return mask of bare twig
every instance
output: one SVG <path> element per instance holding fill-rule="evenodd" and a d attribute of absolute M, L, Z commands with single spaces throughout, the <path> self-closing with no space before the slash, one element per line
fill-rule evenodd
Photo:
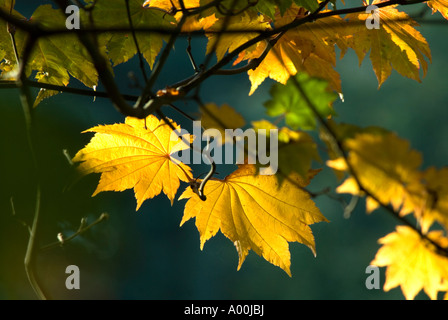
<path fill-rule="evenodd" d="M 139 65 L 144 79 L 146 83 L 148 79 L 145 70 L 145 64 L 143 59 L 143 55 L 140 49 L 137 38 L 136 33 L 134 28 L 131 14 L 130 9 L 129 0 L 125 0 L 128 19 L 132 35 L 136 48 L 139 61 Z"/>
<path fill-rule="evenodd" d="M 40 185 L 38 185 L 36 195 L 36 205 L 34 215 L 33 223 L 31 227 L 29 239 L 24 261 L 25 269 L 27 276 L 32 287 L 39 299 L 44 300 L 48 300 L 49 296 L 43 289 L 39 281 L 35 271 L 35 262 L 37 246 L 37 241 L 41 207 L 41 192 Z"/>
<path fill-rule="evenodd" d="M 75 94 L 77 95 L 94 97 L 109 98 L 109 94 L 106 92 L 97 91 L 93 91 L 88 89 L 77 88 L 57 85 L 25 79 L 23 83 L 30 87 L 57 91 L 67 93 Z M 0 80 L 0 89 L 20 88 L 21 84 L 15 81 L 7 80 Z M 131 95 L 123 94 L 123 98 L 126 100 L 135 102 L 139 97 L 135 95 Z"/>
<path fill-rule="evenodd" d="M 62 233 L 58 234 L 59 241 L 54 242 L 46 245 L 40 248 L 41 251 L 45 251 L 51 249 L 62 246 L 66 244 L 87 231 L 96 225 L 107 220 L 110 216 L 106 213 L 102 213 L 96 220 L 89 224 L 87 224 L 87 222 L 86 218 L 82 218 L 81 221 L 80 226 L 79 226 L 77 231 L 68 237 L 66 238 L 63 237 Z"/>
<path fill-rule="evenodd" d="M 171 35 L 157 62 L 156 63 L 153 70 L 139 99 L 136 104 L 136 108 L 142 110 L 147 109 L 151 110 L 146 115 L 153 113 L 161 107 L 164 103 L 155 103 L 159 100 L 151 99 L 155 97 L 153 96 L 152 89 L 166 62 L 172 49 L 174 46 L 176 40 L 179 35 L 183 25 L 186 21 L 187 15 L 184 14 L 181 18 L 176 27 L 176 32 Z"/>
<path fill-rule="evenodd" d="M 33 124 L 32 105 L 31 95 L 28 87 L 26 84 L 26 67 L 31 55 L 32 49 L 37 39 L 34 34 L 30 34 L 25 44 L 22 55 L 19 55 L 15 39 L 15 28 L 8 25 L 8 31 L 10 34 L 14 52 L 19 69 L 17 84 L 20 89 L 20 98 L 25 119 L 27 139 L 33 163 L 37 176 L 39 176 L 39 167 L 35 149 Z M 29 233 L 29 238 L 24 260 L 25 271 L 31 286 L 39 299 L 44 300 L 48 299 L 48 294 L 44 292 L 36 273 L 35 267 L 36 253 L 39 230 L 39 223 L 41 211 L 41 190 L 39 178 L 37 178 L 35 208 L 32 226 L 28 227 Z M 14 0 L 11 4 L 13 6 Z"/>

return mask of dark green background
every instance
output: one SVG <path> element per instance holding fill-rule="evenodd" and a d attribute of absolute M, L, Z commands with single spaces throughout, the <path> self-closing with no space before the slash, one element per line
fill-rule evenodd
<path fill-rule="evenodd" d="M 343 219 L 341 204 L 325 197 L 316 198 L 317 205 L 330 222 L 312 225 L 316 242 L 317 258 L 305 246 L 295 243 L 290 244 L 292 278 L 251 251 L 240 271 L 236 271 L 238 256 L 232 243 L 219 234 L 207 242 L 203 251 L 199 250 L 199 236 L 193 220 L 179 228 L 185 201 L 177 202 L 171 207 L 168 199 L 163 195 L 145 202 L 139 211 L 135 212 L 136 204 L 132 190 L 120 193 L 101 193 L 94 198 L 90 197 L 98 182 L 99 175 L 88 176 L 67 189 L 73 179 L 74 171 L 62 153 L 63 148 L 72 156 L 90 140 L 92 134 L 81 134 L 82 131 L 95 125 L 122 122 L 124 117 L 115 111 L 108 100 L 62 94 L 44 101 L 35 111 L 41 176 L 43 181 L 42 212 L 42 244 L 53 242 L 60 231 L 67 235 L 77 229 L 81 217 L 88 217 L 90 223 L 103 212 L 109 213 L 110 219 L 63 248 L 57 248 L 39 255 L 38 271 L 51 295 L 59 299 L 403 299 L 399 288 L 386 293 L 381 290 L 367 290 L 365 286 L 365 270 L 379 247 L 376 240 L 394 230 L 396 220 L 381 210 L 366 216 L 363 201 L 349 219 Z M 337 121 L 353 123 L 361 126 L 378 125 L 394 131 L 411 142 L 413 148 L 420 150 L 424 157 L 424 166 L 447 164 L 448 116 L 448 98 L 446 25 L 428 24 L 419 29 L 427 39 L 432 51 L 433 61 L 422 84 L 394 73 L 379 90 L 369 59 L 360 66 L 352 50 L 336 65 L 341 77 L 345 101 L 336 103 Z M 0 96 L 0 299 L 35 299 L 25 275 L 23 262 L 28 236 L 20 221 L 31 223 L 35 198 L 34 172 L 26 140 L 24 119 L 17 90 L 1 90 Z M 202 86 L 201 95 L 205 102 L 227 103 L 241 112 L 248 121 L 264 118 L 263 102 L 267 100 L 271 82 L 267 81 L 249 98 L 250 84 L 246 74 L 233 77 L 213 77 Z M 191 68 L 185 51 L 186 41 L 179 41 L 159 82 L 161 87 L 191 74 Z M 127 75 L 129 69 L 140 75 L 135 59 L 131 62 L 115 69 L 122 92 L 138 95 Z M 69 291 L 65 287 L 65 267 L 71 264 L 79 266 L 81 273 L 81 289 Z M 337 183 L 331 172 L 325 170 L 312 183 L 310 190 L 319 190 Z M 193 46 L 199 62 L 204 53 L 203 41 L 194 41 Z M 167 114 L 188 128 L 189 124 L 182 116 L 167 110 Z M 179 103 L 180 107 L 192 114 L 197 111 L 196 105 Z M 10 202 L 12 196 L 16 215 L 12 215 Z M 428 19 L 442 19 L 438 14 Z M 71 85 L 81 86 L 73 79 Z M 381 286 L 385 279 L 382 269 Z M 427 298 L 423 293 L 417 298 Z"/>

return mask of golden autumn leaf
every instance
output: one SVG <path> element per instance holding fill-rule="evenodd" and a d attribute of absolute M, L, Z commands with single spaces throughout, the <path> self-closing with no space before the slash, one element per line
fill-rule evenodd
<path fill-rule="evenodd" d="M 438 292 L 448 290 L 444 284 L 448 279 L 448 258 L 437 254 L 431 244 L 425 240 L 414 230 L 406 226 L 397 226 L 396 231 L 389 234 L 379 240 L 379 243 L 383 245 L 378 251 L 374 259 L 370 264 L 382 267 L 387 267 L 386 274 L 386 279 L 383 290 L 388 291 L 393 288 L 400 286 L 405 298 L 411 300 L 423 289 L 426 294 L 432 299 L 437 299 Z M 448 248 L 448 238 L 444 237 L 441 231 L 431 231 L 426 235 L 432 240 L 444 248 Z"/>
<path fill-rule="evenodd" d="M 223 180 L 212 180 L 208 181 L 205 191 L 208 200 L 203 201 L 188 187 L 179 199 L 188 199 L 182 220 L 181 225 L 192 218 L 196 218 L 196 226 L 200 234 L 200 245 L 202 250 L 205 242 L 215 235 L 219 230 L 235 244 L 239 257 L 238 270 L 251 249 L 271 263 L 282 268 L 290 277 L 290 255 L 288 242 L 298 242 L 306 245 L 315 253 L 315 244 L 311 229 L 308 225 L 327 220 L 317 208 L 307 192 L 302 189 L 318 171 L 310 171 L 306 180 L 297 175 L 291 175 L 289 180 L 279 186 L 275 175 L 255 175 L 257 169 L 251 165 L 243 165 Z"/>
<path fill-rule="evenodd" d="M 227 52 L 231 52 L 243 44 L 256 37 L 258 33 L 252 31 L 264 31 L 271 28 L 269 23 L 265 21 L 263 15 L 258 15 L 249 11 L 242 14 L 229 17 L 225 16 L 217 20 L 207 31 L 213 31 L 213 33 L 206 33 L 209 40 L 207 44 L 207 54 L 213 50 L 216 54 L 218 61 L 222 59 Z M 249 51 L 255 49 L 253 45 Z M 227 31 L 235 31 L 234 33 L 230 33 Z M 243 32 L 235 32 L 240 30 Z"/>
<path fill-rule="evenodd" d="M 143 3 L 143 7 L 153 8 L 157 8 L 168 13 L 175 12 L 177 15 L 177 13 L 182 14 L 181 10 L 181 6 L 178 0 L 147 0 Z M 185 7 L 186 10 L 196 8 L 200 5 L 199 4 L 200 0 L 183 0 L 183 3 Z"/>
<path fill-rule="evenodd" d="M 446 167 L 438 170 L 433 167 L 429 167 L 424 173 L 423 179 L 425 180 L 426 184 L 425 183 L 429 198 L 431 199 L 426 202 L 426 210 L 423 214 L 431 219 L 435 220 L 439 222 L 448 230 L 448 168 Z"/>
<path fill-rule="evenodd" d="M 393 133 L 384 134 L 372 133 L 360 133 L 348 139 L 344 142 L 344 146 L 348 152 L 348 161 L 364 189 L 385 205 L 390 204 L 396 210 L 400 210 L 402 215 L 412 212 L 414 208 L 411 199 L 411 195 L 407 188 L 409 185 L 418 184 L 421 177 L 419 170 L 422 160 L 420 153 L 411 149 L 408 141 L 400 138 Z M 358 185 L 354 178 L 350 176 L 337 188 L 337 192 L 358 195 L 362 194 Z M 348 170 L 347 165 L 343 159 L 338 159 L 327 162 L 329 166 L 337 170 Z M 370 212 L 377 208 L 379 204 L 370 197 L 367 197 L 367 211 Z"/>
<path fill-rule="evenodd" d="M 435 167 L 430 167 L 422 173 L 422 182 L 418 184 L 411 184 L 408 188 L 410 194 L 415 216 L 421 226 L 423 232 L 427 232 L 434 222 L 438 222 L 448 231 L 448 168 L 446 167 L 437 170 Z"/>
<path fill-rule="evenodd" d="M 270 78 L 285 85 L 290 76 L 294 75 L 299 71 L 305 72 L 311 76 L 327 80 L 331 88 L 338 92 L 342 91 L 339 75 L 334 69 L 336 61 L 335 48 L 335 44 L 339 45 L 344 51 L 348 45 L 347 40 L 341 34 L 343 28 L 337 27 L 344 23 L 341 17 L 335 16 L 315 21 L 312 26 L 305 24 L 293 29 L 289 30 L 277 41 L 257 68 L 248 71 L 248 75 L 251 83 L 250 96 L 266 78 Z M 276 18 L 274 22 L 275 27 L 282 26 L 296 19 L 305 17 L 305 10 L 293 5 L 284 15 L 276 14 Z M 268 44 L 260 41 L 254 51 L 243 51 L 235 62 L 235 64 L 245 60 L 257 58 L 262 55 Z"/>
<path fill-rule="evenodd" d="M 448 0 L 431 0 L 427 2 L 427 5 L 431 8 L 433 13 L 439 11 L 445 19 L 448 19 Z"/>
<path fill-rule="evenodd" d="M 152 32 L 144 34 L 139 32 L 135 32 L 135 38 L 129 34 L 112 32 L 99 35 L 99 44 L 104 47 L 105 52 L 115 66 L 128 61 L 134 57 L 138 52 L 135 41 L 138 41 L 140 52 L 148 64 L 150 68 L 152 68 L 161 49 L 162 49 L 164 41 L 168 41 L 168 35 Z M 100 26 L 104 28 L 111 28 L 120 27 L 129 28 L 129 22 L 126 1 L 116 0 L 110 0 L 106 1 L 96 1 L 91 13 L 85 13 L 85 24 L 91 27 Z M 174 17 L 161 11 L 143 7 L 141 0 L 128 0 L 130 16 L 132 20 L 132 24 L 134 28 L 147 28 L 149 27 L 162 28 L 166 30 L 174 30 Z"/>
<path fill-rule="evenodd" d="M 296 65 L 300 65 L 301 59 L 300 55 L 296 54 L 293 45 L 286 36 L 283 36 L 269 52 L 259 65 L 258 67 L 253 70 L 249 70 L 248 73 L 249 79 L 251 83 L 251 87 L 249 95 L 252 95 L 259 86 L 266 78 L 270 78 L 285 85 L 291 74 L 292 75 L 297 73 Z M 268 45 L 265 41 L 258 43 L 256 49 L 250 53 L 242 52 L 236 62 L 237 63 L 244 60 L 248 60 L 260 57 L 263 53 Z"/>
<path fill-rule="evenodd" d="M 349 42 L 349 46 L 356 51 L 360 65 L 368 51 L 370 51 L 370 59 L 380 87 L 391 74 L 392 68 L 402 75 L 420 82 L 420 68 L 426 74 L 428 65 L 425 57 L 431 62 L 431 54 L 429 46 L 425 38 L 414 27 L 418 25 L 415 21 L 410 18 L 406 13 L 398 11 L 394 6 L 388 6 L 378 9 L 380 25 L 379 29 L 370 29 L 366 28 L 366 20 L 371 17 L 371 13 L 353 13 L 346 16 L 350 24 L 353 36 Z M 379 1 L 374 1 L 373 4 L 377 3 Z"/>
<path fill-rule="evenodd" d="M 214 13 L 207 16 L 199 15 L 191 15 L 186 18 L 186 20 L 182 26 L 182 31 L 184 32 L 195 31 L 210 28 L 217 20 Z M 143 3 L 143 7 L 156 8 L 165 12 L 169 14 L 174 14 L 175 19 L 178 21 L 181 19 L 182 15 L 181 6 L 178 0 L 148 0 Z M 197 8 L 200 6 L 200 0 L 184 0 L 183 2 L 186 10 Z"/>
<path fill-rule="evenodd" d="M 127 117 L 125 123 L 93 127 L 83 132 L 95 132 L 94 136 L 86 146 L 77 153 L 73 159 L 74 162 L 80 162 L 79 169 L 83 174 L 96 173 L 101 173 L 101 178 L 93 196 L 103 191 L 122 191 L 133 188 L 137 202 L 137 211 L 145 200 L 155 197 L 163 191 L 172 204 L 181 181 L 190 181 L 191 169 L 171 156 L 174 152 L 189 148 L 180 138 L 175 139 L 175 134 L 169 126 L 152 115 L 144 119 Z M 179 126 L 172 121 L 173 126 L 178 130 Z"/>
<path fill-rule="evenodd" d="M 204 129 L 206 129 L 203 134 L 204 136 L 208 136 L 207 129 L 215 129 L 219 131 L 222 138 L 221 142 L 224 143 L 233 141 L 233 139 L 226 141 L 225 129 L 236 129 L 241 128 L 245 125 L 245 121 L 241 114 L 239 113 L 233 108 L 226 104 L 224 104 L 219 107 L 213 103 L 209 103 L 201 107 L 201 124 Z"/>
<path fill-rule="evenodd" d="M 256 69 L 247 71 L 251 85 L 249 95 L 252 95 L 265 79 L 269 78 L 285 85 L 290 76 L 295 75 L 300 70 L 304 71 L 311 76 L 324 79 L 328 81 L 331 88 L 341 93 L 341 85 L 339 75 L 333 68 L 331 63 L 321 58 L 311 51 L 305 60 L 295 46 L 295 41 L 286 34 L 278 40 L 276 44 L 270 50 Z M 262 55 L 268 44 L 265 42 L 259 42 L 256 47 L 251 53 L 243 52 L 235 62 L 238 63 L 242 61 L 257 58 Z"/>
<path fill-rule="evenodd" d="M 267 120 L 252 121 L 253 128 L 258 132 L 262 129 L 266 130 L 266 137 L 270 139 L 270 129 L 278 130 L 278 168 L 281 173 L 276 175 L 280 182 L 292 172 L 295 172 L 304 178 L 306 178 L 310 169 L 313 160 L 320 161 L 320 157 L 317 148 L 317 146 L 313 139 L 307 132 L 296 130 L 292 130 L 287 127 L 283 127 L 279 128 Z"/>

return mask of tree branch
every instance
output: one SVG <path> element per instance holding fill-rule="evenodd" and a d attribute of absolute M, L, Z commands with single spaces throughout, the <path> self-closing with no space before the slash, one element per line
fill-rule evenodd
<path fill-rule="evenodd" d="M 27 139 L 32 160 L 37 177 L 35 210 L 34 212 L 33 223 L 29 232 L 29 238 L 24 261 L 25 272 L 32 287 L 39 299 L 44 300 L 48 299 L 48 294 L 45 293 L 40 283 L 36 274 L 35 267 L 36 251 L 38 239 L 40 214 L 41 214 L 41 192 L 39 174 L 40 176 L 39 166 L 36 154 L 34 138 L 32 107 L 32 101 L 28 86 L 26 84 L 26 66 L 30 57 L 32 48 L 37 40 L 33 35 L 30 35 L 25 45 L 23 53 L 21 57 L 17 51 L 17 47 L 15 44 L 14 33 L 8 28 L 12 40 L 16 58 L 17 58 L 19 67 L 19 74 L 17 84 L 20 90 L 20 98 L 24 115 Z"/>
<path fill-rule="evenodd" d="M 228 75 L 240 73 L 257 67 L 262 60 L 263 56 L 250 62 L 245 66 L 235 69 L 223 70 L 224 66 L 231 62 L 239 53 L 257 43 L 271 38 L 303 24 L 330 16 L 365 11 L 365 6 L 320 12 L 330 1 L 323 1 L 315 12 L 301 19 L 297 19 L 286 25 L 266 31 L 253 30 L 259 35 L 237 48 L 207 70 L 192 76 L 188 80 L 182 81 L 179 88 L 184 93 L 176 96 L 153 97 L 151 89 L 167 58 L 172 46 L 179 35 L 205 35 L 205 30 L 183 32 L 179 26 L 183 24 L 182 20 L 175 29 L 153 28 L 103 28 L 66 30 L 47 30 L 32 22 L 26 22 L 7 13 L 0 9 L 0 18 L 32 34 L 37 38 L 62 33 L 69 32 L 77 34 L 82 42 L 86 47 L 93 61 L 102 82 L 110 99 L 118 110 L 125 115 L 143 118 L 152 113 L 163 105 L 171 103 L 183 98 L 189 91 L 200 84 L 212 75 Z M 148 80 L 145 88 L 134 106 L 127 104 L 125 100 L 134 101 L 121 95 L 110 71 L 107 63 L 93 43 L 89 39 L 88 34 L 96 34 L 101 32 L 148 32 L 155 32 L 171 34 L 170 40 L 161 55 L 155 69 Z M 221 1 L 215 0 L 206 5 L 195 8 L 189 8 L 175 9 L 183 12 L 183 18 L 188 16 L 197 14 L 209 8 L 218 6 Z M 379 8 L 394 5 L 409 5 L 426 2 L 425 0 L 392 0 L 376 4 Z M 250 32 L 247 30 L 222 30 L 217 33 L 238 32 Z M 56 0 L 62 8 L 70 3 L 65 0 Z M 207 29 L 207 33 L 214 32 Z"/>
<path fill-rule="evenodd" d="M 376 196 L 364 187 L 350 162 L 341 141 L 337 137 L 336 133 L 334 131 L 322 117 L 319 113 L 311 100 L 303 89 L 301 85 L 294 76 L 289 77 L 305 101 L 308 107 L 329 136 L 334 147 L 344 159 L 347 164 L 349 174 L 354 178 L 359 188 L 366 196 L 370 197 L 394 217 L 411 228 L 419 234 L 421 238 L 431 244 L 435 248 L 437 253 L 448 258 L 448 250 L 444 248 L 435 242 L 409 221 L 400 215 L 400 213 L 394 210 L 390 205 L 382 203 Z"/>
<path fill-rule="evenodd" d="M 77 88 L 57 85 L 25 79 L 24 83 L 30 87 L 43 89 L 52 90 L 84 96 L 96 97 L 105 98 L 109 98 L 109 94 L 106 92 L 98 91 L 94 91 L 87 89 Z M 15 81 L 7 80 L 0 80 L 0 89 L 5 89 L 20 88 L 20 84 Z M 138 97 L 139 96 L 123 94 L 123 99 L 130 101 L 137 101 Z"/>
<path fill-rule="evenodd" d="M 38 231 L 40 215 L 41 193 L 40 187 L 38 184 L 36 195 L 36 201 L 34 217 L 30 232 L 29 239 L 26 252 L 24 261 L 25 269 L 28 279 L 32 287 L 38 298 L 42 300 L 46 300 L 49 298 L 48 294 L 44 292 L 36 274 L 35 269 L 35 262 L 37 245 Z"/>

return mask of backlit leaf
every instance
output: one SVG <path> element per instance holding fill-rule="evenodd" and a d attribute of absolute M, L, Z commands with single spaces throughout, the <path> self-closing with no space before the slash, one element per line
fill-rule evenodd
<path fill-rule="evenodd" d="M 115 28 L 120 27 L 129 28 L 129 23 L 125 1 L 117 0 L 97 0 L 95 4 L 92 14 L 95 26 L 108 27 Z M 130 0 L 129 3 L 132 22 L 134 28 L 161 28 L 167 30 L 173 29 L 174 18 L 171 16 L 159 10 L 152 8 L 143 7 L 141 0 Z M 109 57 L 115 65 L 126 62 L 138 53 L 135 44 L 132 34 L 128 33 L 115 33 L 111 34 L 106 44 Z M 156 32 L 149 32 L 145 33 L 136 33 L 136 37 L 141 51 L 148 64 L 152 68 L 157 56 L 163 45 L 163 40 L 168 38 L 166 36 Z"/>
<path fill-rule="evenodd" d="M 15 69 L 17 72 L 17 63 L 10 34 L 9 34 L 6 21 L 0 19 L 0 79 L 16 79 L 16 75 L 14 71 Z M 14 35 L 18 51 L 21 52 L 25 37 L 25 33 L 21 30 L 16 28 L 15 31 L 15 35 Z M 13 0 L 0 0 L 0 8 L 6 12 L 10 13 L 11 4 Z M 12 15 L 17 18 L 25 20 L 26 18 L 15 10 L 13 10 Z"/>
<path fill-rule="evenodd" d="M 317 9 L 319 5 L 318 2 L 320 1 L 316 0 L 294 0 L 294 2 L 295 4 L 308 10 L 311 12 L 313 12 Z"/>
<path fill-rule="evenodd" d="M 255 32 L 243 31 L 246 30 L 257 30 L 264 31 L 270 29 L 269 23 L 264 20 L 263 16 L 254 14 L 250 12 L 245 12 L 242 14 L 230 17 L 230 18 L 226 16 L 222 17 L 211 26 L 208 30 L 210 31 L 214 31 L 214 33 L 208 33 L 207 36 L 209 39 L 207 46 L 207 53 L 210 53 L 213 48 L 218 60 L 221 60 L 227 52 L 231 52 L 241 45 L 254 38 L 259 34 Z M 240 30 L 243 32 L 227 33 L 224 31 L 235 31 Z M 252 50 L 256 48 L 253 46 Z"/>
<path fill-rule="evenodd" d="M 186 32 L 191 31 L 195 31 L 203 29 L 207 29 L 211 27 L 217 20 L 214 13 L 210 13 L 208 16 L 203 14 L 191 15 L 186 18 L 185 22 L 182 26 L 182 31 Z M 156 8 L 166 12 L 168 14 L 174 14 L 175 19 L 178 21 L 182 18 L 181 6 L 178 0 L 146 0 L 143 5 L 145 7 L 152 8 Z M 186 10 L 191 10 L 200 7 L 200 0 L 187 0 L 183 2 Z"/>
<path fill-rule="evenodd" d="M 425 57 L 431 61 L 431 54 L 428 44 L 423 36 L 414 27 L 419 25 L 405 13 L 399 11 L 392 6 L 378 8 L 380 25 L 380 29 L 368 29 L 366 26 L 366 19 L 371 18 L 370 13 L 357 13 L 349 14 L 345 17 L 350 21 L 353 35 L 350 45 L 355 51 L 361 63 L 367 53 L 370 49 L 370 59 L 380 87 L 391 74 L 392 68 L 402 75 L 418 81 L 420 81 L 420 68 L 426 74 L 428 65 Z"/>
<path fill-rule="evenodd" d="M 383 245 L 378 251 L 375 258 L 370 264 L 382 267 L 386 266 L 386 281 L 384 285 L 384 290 L 388 291 L 393 288 L 400 286 L 405 298 L 411 300 L 423 289 L 426 294 L 432 299 L 437 299 L 437 295 L 440 290 L 444 291 L 447 289 L 441 285 L 448 280 L 448 258 L 438 255 L 434 250 L 433 246 L 426 241 L 422 239 L 418 233 L 409 227 L 405 226 L 397 226 L 396 231 L 387 235 L 379 240 L 379 243 Z M 428 235 L 429 238 L 439 244 L 444 248 L 448 248 L 448 238 L 444 237 L 442 232 L 438 231 L 431 231 Z"/>
<path fill-rule="evenodd" d="M 201 124 L 204 129 L 214 129 L 219 130 L 222 138 L 222 143 L 228 142 L 232 142 L 234 140 L 226 141 L 225 129 L 236 129 L 241 128 L 245 125 L 245 121 L 241 114 L 240 114 L 234 109 L 228 105 L 224 104 L 220 107 L 213 103 L 209 103 L 201 107 Z M 207 131 L 204 131 L 204 136 L 207 136 Z"/>
<path fill-rule="evenodd" d="M 277 174 L 277 177 L 280 183 L 293 172 L 298 173 L 301 177 L 306 178 L 310 169 L 313 160 L 320 161 L 320 157 L 317 150 L 317 146 L 312 137 L 308 133 L 301 131 L 295 131 L 285 127 L 279 128 L 266 120 L 252 122 L 253 128 L 259 133 L 260 128 L 266 130 L 267 139 L 270 139 L 270 129 L 278 129 L 278 149 L 271 152 L 277 152 L 278 158 L 278 169 L 281 174 Z M 270 146 L 269 141 L 265 145 Z"/>
<path fill-rule="evenodd" d="M 189 148 L 180 138 L 171 140 L 173 131 L 163 121 L 159 121 L 155 116 L 150 115 L 145 119 L 127 117 L 125 123 L 94 127 L 84 132 L 95 132 L 95 135 L 87 146 L 80 150 L 73 159 L 74 162 L 80 162 L 79 169 L 83 174 L 96 173 L 101 173 L 101 178 L 93 196 L 103 191 L 122 191 L 133 188 L 137 202 L 137 211 L 145 200 L 155 197 L 163 191 L 172 203 L 181 181 L 191 181 L 191 169 L 171 156 L 174 152 Z M 174 122 L 174 128 L 179 128 Z"/>
<path fill-rule="evenodd" d="M 285 120 L 287 125 L 294 129 L 313 130 L 316 126 L 316 121 L 315 116 L 307 103 L 305 99 L 294 84 L 291 79 L 285 85 L 281 84 L 274 84 L 271 88 L 270 92 L 272 99 L 268 101 L 264 104 L 267 109 L 268 116 L 285 116 Z M 337 98 L 337 95 L 329 90 L 327 81 L 310 77 L 304 73 L 299 73 L 295 77 L 314 106 L 319 113 L 321 117 L 325 118 L 335 114 L 332 105 L 333 101 Z"/>
<path fill-rule="evenodd" d="M 271 263 L 281 268 L 290 275 L 290 255 L 288 242 L 298 242 L 307 245 L 315 254 L 315 246 L 314 239 L 309 225 L 318 222 L 327 221 L 311 199 L 308 193 L 302 190 L 309 182 L 316 172 L 311 172 L 306 180 L 296 175 L 291 176 L 290 180 L 279 186 L 276 176 L 270 175 L 255 175 L 256 170 L 254 166 L 244 165 L 223 180 L 210 180 L 205 188 L 206 201 L 202 201 L 190 188 L 186 189 L 179 199 L 189 199 L 185 206 L 184 214 L 181 225 L 192 218 L 196 218 L 196 225 L 200 234 L 201 250 L 207 240 L 214 236 L 219 230 L 235 244 L 239 257 L 238 269 L 240 268 L 248 253 L 251 249 Z"/>
<path fill-rule="evenodd" d="M 448 19 L 448 0 L 431 0 L 427 2 L 427 5 L 431 8 L 433 13 L 439 11 L 445 19 Z"/>
<path fill-rule="evenodd" d="M 423 232 L 427 232 L 434 222 L 438 222 L 448 231 L 448 168 L 446 167 L 437 170 L 435 167 L 430 167 L 422 173 L 422 183 L 410 185 L 408 188 L 410 194 L 415 216 L 421 226 Z"/>
<path fill-rule="evenodd" d="M 345 23 L 341 18 L 336 16 L 315 21 L 312 26 L 305 24 L 293 29 L 289 30 L 276 42 L 256 69 L 247 71 L 251 82 L 251 89 L 249 95 L 251 95 L 266 78 L 270 78 L 285 85 L 291 75 L 295 75 L 299 71 L 306 72 L 311 76 L 324 79 L 328 81 L 332 89 L 338 92 L 342 92 L 339 75 L 334 69 L 336 61 L 335 50 L 336 44 L 344 50 L 348 47 L 347 41 L 342 32 L 345 29 L 340 27 Z M 304 18 L 306 13 L 305 9 L 293 6 L 281 17 L 279 13 L 275 17 L 274 26 L 279 27 L 287 24 L 296 19 Z M 260 57 L 263 53 L 267 46 L 266 42 L 259 42 L 255 50 L 249 52 L 243 51 L 239 56 L 235 63 Z"/>
<path fill-rule="evenodd" d="M 87 52 L 78 39 L 76 35 L 70 35 L 58 35 L 47 37 L 40 37 L 37 41 L 31 53 L 26 69 L 26 75 L 30 77 L 33 73 L 36 80 L 40 82 L 62 86 L 67 86 L 70 80 L 70 76 L 74 77 L 88 87 L 92 88 L 97 85 L 98 79 L 98 74 Z M 66 17 L 59 9 L 53 9 L 51 5 L 40 5 L 32 15 L 31 20 L 40 24 L 43 28 L 52 29 L 64 29 Z M 8 71 L 6 68 L 16 63 L 9 34 L 5 32 L 0 32 L 1 47 L 5 46 L 4 51 L 0 50 L 0 55 L 3 51 L 3 56 L 0 56 L 0 60 L 6 59 L 2 66 L 3 71 Z M 52 90 L 47 90 L 41 89 L 34 103 L 35 106 L 47 97 L 57 94 L 59 92 Z M 18 52 L 22 52 L 26 37 L 23 32 L 17 30 L 15 36 Z M 3 25 L 6 31 L 6 24 L 0 20 L 0 27 Z M 6 35 L 8 39 L 4 38 Z"/>
<path fill-rule="evenodd" d="M 422 162 L 420 153 L 410 148 L 409 142 L 393 134 L 360 133 L 349 139 L 344 142 L 344 146 L 348 152 L 348 161 L 363 188 L 375 197 L 382 204 L 386 205 L 390 204 L 396 210 L 400 210 L 402 215 L 412 212 L 414 208 L 408 186 L 419 183 L 421 176 L 419 169 Z M 340 193 L 348 193 L 356 195 L 363 195 L 354 177 L 350 176 L 336 189 Z M 379 204 L 374 199 L 367 197 L 367 211 L 370 212 L 377 208 Z M 328 162 L 329 165 L 340 170 L 348 169 L 347 165 L 340 161 L 336 162 Z"/>

